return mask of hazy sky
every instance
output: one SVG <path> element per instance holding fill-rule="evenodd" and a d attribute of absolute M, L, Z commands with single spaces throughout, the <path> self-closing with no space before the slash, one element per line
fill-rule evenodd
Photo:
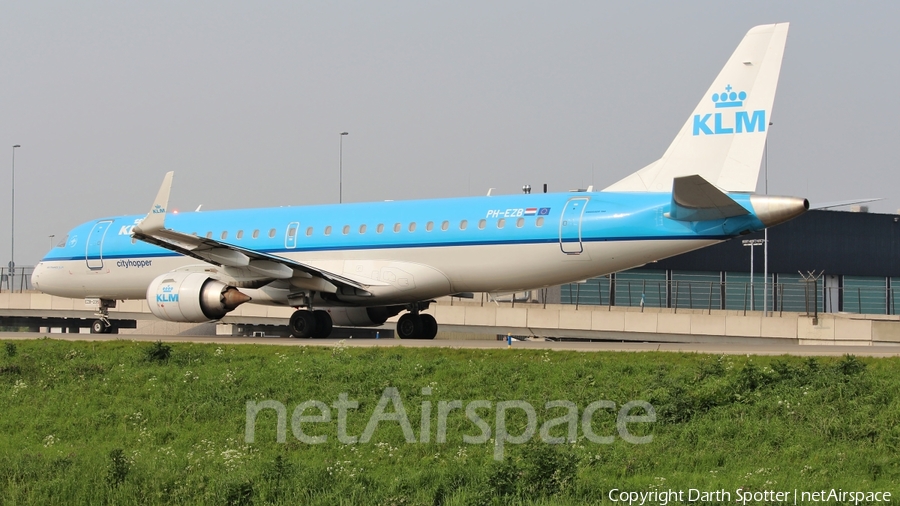
<path fill-rule="evenodd" d="M 769 137 L 769 192 L 807 197 L 814 203 L 861 197 L 887 197 L 870 208 L 881 213 L 900 209 L 900 171 L 897 166 L 900 66 L 900 2 L 595 2 L 211 2 L 80 2 L 3 2 L 0 32 L 0 265 L 9 261 L 11 145 L 22 144 L 16 151 L 16 264 L 33 266 L 48 248 L 50 233 L 59 237 L 79 223 L 104 216 L 147 212 L 166 171 L 176 170 L 171 207 L 185 210 L 329 203 L 338 202 L 339 132 L 348 131 L 343 148 L 344 202 L 476 195 L 494 186 L 499 194 L 518 192 L 524 183 L 562 190 L 594 184 L 600 189 L 659 158 L 747 30 L 757 24 L 790 21 L 791 25 Z"/>

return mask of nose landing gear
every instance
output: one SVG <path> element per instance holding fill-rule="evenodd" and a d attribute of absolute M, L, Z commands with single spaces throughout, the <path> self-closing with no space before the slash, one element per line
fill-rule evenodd
<path fill-rule="evenodd" d="M 91 329 L 91 334 L 103 334 L 110 333 L 113 328 L 109 319 L 109 307 L 116 307 L 116 300 L 100 299 L 98 311 L 95 315 L 98 319 L 92 322 Z"/>

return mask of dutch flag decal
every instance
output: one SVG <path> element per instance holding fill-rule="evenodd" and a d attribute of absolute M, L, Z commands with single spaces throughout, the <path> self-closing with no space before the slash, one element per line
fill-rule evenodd
<path fill-rule="evenodd" d="M 526 216 L 533 216 L 537 214 L 537 208 L 526 208 L 524 214 Z"/>

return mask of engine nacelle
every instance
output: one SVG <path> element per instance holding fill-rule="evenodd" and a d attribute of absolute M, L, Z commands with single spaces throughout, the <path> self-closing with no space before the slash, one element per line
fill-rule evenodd
<path fill-rule="evenodd" d="M 325 310 L 331 315 L 334 325 L 341 326 L 355 326 L 360 327 L 381 325 L 389 318 L 399 313 L 403 307 L 396 307 L 330 307 Z"/>
<path fill-rule="evenodd" d="M 151 312 L 160 319 L 176 322 L 203 322 L 220 319 L 239 305 L 250 300 L 250 297 L 231 286 L 200 273 L 178 272 L 171 272 L 158 277 L 148 286 L 147 299 Z"/>

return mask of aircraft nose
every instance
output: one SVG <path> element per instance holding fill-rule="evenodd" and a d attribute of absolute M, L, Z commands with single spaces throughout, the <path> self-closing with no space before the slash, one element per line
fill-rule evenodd
<path fill-rule="evenodd" d="M 809 208 L 809 203 L 807 199 L 795 197 L 752 195 L 750 199 L 754 212 L 758 219 L 767 227 L 771 227 L 790 220 L 806 212 Z"/>
<path fill-rule="evenodd" d="M 31 284 L 36 290 L 41 290 L 40 281 L 41 283 L 41 275 L 44 270 L 43 262 L 39 262 L 37 266 L 35 267 L 31 276 Z"/>

